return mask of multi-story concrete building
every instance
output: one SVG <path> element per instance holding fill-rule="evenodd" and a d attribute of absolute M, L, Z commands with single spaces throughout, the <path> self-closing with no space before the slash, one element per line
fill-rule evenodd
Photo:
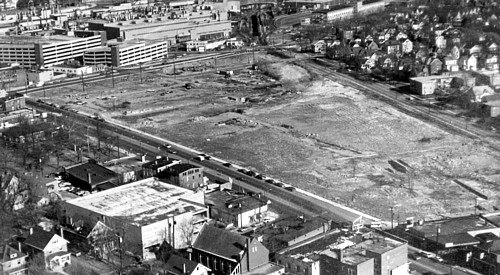
<path fill-rule="evenodd" d="M 180 187 L 159 181 L 155 178 L 145 179 L 79 198 L 62 202 L 60 216 L 64 224 L 70 226 L 78 222 L 86 228 L 92 228 L 100 221 L 118 233 L 123 240 L 124 249 L 147 260 L 155 258 L 154 248 L 158 246 L 165 241 L 177 249 L 186 247 L 195 239 L 202 225 L 207 219 L 208 213 L 204 203 L 204 192 L 196 192 Z"/>
<path fill-rule="evenodd" d="M 126 41 L 124 42 L 109 42 L 108 45 L 87 50 L 84 52 L 83 59 L 85 65 L 95 65 L 102 64 L 115 67 L 131 65 L 149 61 L 156 59 L 160 59 L 165 58 L 168 52 L 168 42 L 164 41 L 151 43 L 147 43 L 143 41 Z"/>
<path fill-rule="evenodd" d="M 158 176 L 158 174 L 170 167 L 181 163 L 181 161 L 179 160 L 163 156 L 161 156 L 156 158 L 156 159 L 143 164 L 142 167 L 143 171 L 143 177 L 154 177 Z"/>
<path fill-rule="evenodd" d="M 68 60 L 82 57 L 84 50 L 105 45 L 105 32 L 94 32 L 82 31 L 80 32 L 75 32 L 75 36 L 52 35 L 48 37 L 34 36 L 12 36 L 0 39 L 0 62 L 11 63 L 17 62 L 23 67 L 41 66 L 48 67 L 57 64 L 61 64 Z"/>
<path fill-rule="evenodd" d="M 23 96 L 19 96 L 15 95 L 17 96 L 12 96 L 0 97 L 0 113 L 6 113 L 18 110 L 24 109 L 26 106 L 25 101 L 25 97 Z"/>

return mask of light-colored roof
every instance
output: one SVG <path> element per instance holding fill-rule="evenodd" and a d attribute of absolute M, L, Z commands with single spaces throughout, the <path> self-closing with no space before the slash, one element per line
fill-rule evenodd
<path fill-rule="evenodd" d="M 81 207 L 108 217 L 127 217 L 131 223 L 139 225 L 147 225 L 165 219 L 170 215 L 176 215 L 190 211 L 197 212 L 205 209 L 203 193 L 194 191 L 162 182 L 154 178 L 149 178 L 139 181 L 71 200 L 67 201 L 66 203 Z"/>

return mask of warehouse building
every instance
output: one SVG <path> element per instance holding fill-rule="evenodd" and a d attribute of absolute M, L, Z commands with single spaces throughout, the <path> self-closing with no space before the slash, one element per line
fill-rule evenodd
<path fill-rule="evenodd" d="M 83 197 L 63 202 L 61 206 L 60 219 L 67 226 L 81 224 L 85 228 L 93 228 L 97 222 L 101 222 L 116 231 L 123 240 L 124 249 L 144 259 L 154 259 L 155 253 L 163 242 L 167 241 L 171 246 L 177 249 L 184 248 L 196 238 L 197 234 L 209 216 L 204 203 L 204 192 L 196 192 L 159 181 L 155 177 L 146 179 Z"/>

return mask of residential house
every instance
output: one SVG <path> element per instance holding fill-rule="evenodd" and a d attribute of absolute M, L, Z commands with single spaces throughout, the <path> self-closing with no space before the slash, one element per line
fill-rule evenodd
<path fill-rule="evenodd" d="M 27 184 L 20 180 L 18 176 L 12 173 L 6 171 L 0 175 L 0 192 L 4 192 L 5 206 L 10 208 L 15 211 L 24 208 L 25 204 L 29 198 L 29 192 Z"/>
<path fill-rule="evenodd" d="M 445 49 L 447 45 L 447 41 L 445 37 L 441 35 L 439 36 L 437 36 L 435 40 L 436 47 L 439 49 Z"/>
<path fill-rule="evenodd" d="M 149 177 L 155 177 L 160 173 L 170 167 L 181 163 L 181 161 L 179 160 L 168 157 L 163 156 L 161 157 L 157 157 L 156 159 L 146 163 L 142 165 L 143 172 L 143 176 L 144 178 Z"/>
<path fill-rule="evenodd" d="M 472 55 L 464 57 L 461 60 L 461 65 L 464 70 L 469 70 L 474 71 L 478 69 L 478 59 L 476 55 Z"/>
<path fill-rule="evenodd" d="M 194 261 L 189 260 L 174 254 L 167 260 L 165 269 L 168 275 L 208 275 L 212 270 L 201 264 Z"/>
<path fill-rule="evenodd" d="M 474 72 L 473 71 L 473 75 L 477 80 L 477 85 L 487 85 L 496 89 L 500 88 L 500 74 L 498 71 L 486 70 L 479 70 Z"/>
<path fill-rule="evenodd" d="M 405 54 L 411 54 L 409 53 L 413 52 L 413 42 L 411 40 L 407 39 L 403 41 L 401 45 L 402 47 L 402 52 Z"/>
<path fill-rule="evenodd" d="M 470 99 L 470 102 L 476 102 L 474 103 L 481 102 L 483 97 L 488 96 L 494 95 L 495 93 L 493 89 L 491 87 L 487 86 L 476 86 L 471 88 L 467 94 L 467 95 Z"/>
<path fill-rule="evenodd" d="M 265 197 L 260 194 L 250 195 L 225 189 L 226 190 L 215 190 L 205 194 L 205 202 L 209 208 L 211 218 L 227 226 L 231 225 L 235 227 L 247 227 L 260 222 L 266 217 L 268 209 L 268 205 L 272 203 Z"/>
<path fill-rule="evenodd" d="M 454 58 L 450 56 L 446 56 L 445 58 L 444 56 L 444 66 L 447 71 L 451 72 L 455 72 L 459 71 L 458 60 L 459 59 L 454 59 Z"/>
<path fill-rule="evenodd" d="M 401 45 L 399 41 L 393 40 L 388 40 L 383 43 L 383 47 L 386 49 L 386 53 L 389 54 L 395 54 L 401 51 Z"/>
<path fill-rule="evenodd" d="M 498 70 L 499 68 L 499 64 L 498 55 L 496 54 L 489 54 L 486 56 L 485 63 L 485 68 L 489 70 Z"/>
<path fill-rule="evenodd" d="M 470 55 L 480 55 L 482 51 L 482 47 L 481 46 L 476 44 L 477 45 L 474 45 L 468 49 Z"/>
<path fill-rule="evenodd" d="M 368 55 L 370 55 L 379 51 L 380 49 L 377 43 L 373 41 L 372 41 L 368 43 L 367 44 L 366 48 L 367 54 Z"/>
<path fill-rule="evenodd" d="M 318 255 L 310 255 L 312 256 L 300 255 L 277 254 L 276 258 L 278 264 L 285 267 L 285 272 L 289 274 L 304 275 L 321 275 L 320 264 L 320 260 Z"/>
<path fill-rule="evenodd" d="M 92 247 L 92 254 L 98 258 L 109 258 L 112 251 L 119 247 L 119 232 L 114 230 L 99 220 L 95 225 L 86 236 L 88 242 Z"/>
<path fill-rule="evenodd" d="M 493 42 L 493 43 L 488 46 L 488 52 L 491 53 L 498 53 L 499 47 L 496 43 Z"/>
<path fill-rule="evenodd" d="M 158 174 L 158 178 L 164 179 L 169 183 L 189 189 L 194 190 L 201 187 L 205 185 L 203 174 L 203 167 L 196 166 L 196 165 L 181 163 L 169 167 Z"/>
<path fill-rule="evenodd" d="M 443 67 L 443 63 L 440 59 L 436 58 L 431 58 L 433 59 L 429 59 L 427 63 L 429 70 L 429 74 L 432 75 L 436 75 L 441 73 Z"/>
<path fill-rule="evenodd" d="M 361 47 L 357 44 L 355 44 L 351 49 L 351 56 L 357 56 L 355 57 L 365 58 L 367 55 L 367 50 L 366 52 L 365 48 Z"/>
<path fill-rule="evenodd" d="M 489 111 L 490 117 L 499 117 L 500 115 L 500 96 L 499 94 L 495 94 L 495 95 L 486 96 L 482 97 L 482 101 L 484 105 L 487 109 Z"/>
<path fill-rule="evenodd" d="M 204 225 L 192 246 L 192 252 L 191 259 L 206 266 L 211 269 L 214 274 L 241 274 L 246 273 L 265 265 L 269 262 L 269 250 L 259 242 L 256 238 L 252 238 L 208 225 Z"/>
<path fill-rule="evenodd" d="M 315 53 L 322 53 L 322 54 L 326 53 L 326 46 L 327 46 L 324 40 L 316 40 L 318 41 L 313 41 L 312 46 L 312 51 Z"/>
<path fill-rule="evenodd" d="M 30 228 L 29 234 L 26 237 L 24 244 L 26 251 L 31 255 L 42 253 L 44 259 L 46 263 L 46 267 L 50 270 L 57 266 L 65 266 L 71 264 L 71 260 L 70 253 L 67 246 L 69 242 L 62 237 L 54 233 L 48 232 L 38 227 Z"/>
<path fill-rule="evenodd" d="M 26 262 L 27 255 L 21 252 L 21 249 L 16 249 L 8 245 L 3 245 L 5 246 L 0 246 L 0 275 L 27 275 L 28 273 Z"/>
<path fill-rule="evenodd" d="M 398 32 L 398 34 L 396 36 L 396 40 L 404 40 L 408 39 L 408 35 L 406 33 L 402 32 Z"/>
<path fill-rule="evenodd" d="M 388 55 L 384 57 L 379 59 L 379 60 L 381 67 L 386 68 L 395 68 L 397 64 L 397 59 L 395 55 Z"/>

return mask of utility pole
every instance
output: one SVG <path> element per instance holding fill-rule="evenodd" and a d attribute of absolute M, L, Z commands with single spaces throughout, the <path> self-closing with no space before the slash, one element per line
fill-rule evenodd
<path fill-rule="evenodd" d="M 119 152 L 120 148 L 120 142 L 119 144 L 120 140 L 118 135 L 116 136 L 117 140 L 117 148 L 118 160 L 120 157 L 120 150 Z"/>
<path fill-rule="evenodd" d="M 45 84 L 44 83 L 42 87 L 43 89 L 43 97 L 47 97 L 46 96 Z"/>
<path fill-rule="evenodd" d="M 114 78 L 114 67 L 112 64 L 111 69 L 112 83 L 112 84 L 113 89 L 115 87 Z"/>
<path fill-rule="evenodd" d="M 138 63 L 140 64 L 140 83 L 142 84 L 143 83 L 142 72 L 142 62 Z"/>
<path fill-rule="evenodd" d="M 438 255 L 439 247 L 439 241 L 440 227 L 441 226 L 437 225 L 436 232 L 436 255 Z"/>
<path fill-rule="evenodd" d="M 391 213 L 391 230 L 395 229 L 394 228 L 393 215 L 394 217 L 393 209 L 395 208 L 392 206 L 390 207 Z"/>
<path fill-rule="evenodd" d="M 84 94 L 85 91 L 85 84 L 83 76 L 83 73 L 81 76 L 82 86 L 82 90 Z"/>

